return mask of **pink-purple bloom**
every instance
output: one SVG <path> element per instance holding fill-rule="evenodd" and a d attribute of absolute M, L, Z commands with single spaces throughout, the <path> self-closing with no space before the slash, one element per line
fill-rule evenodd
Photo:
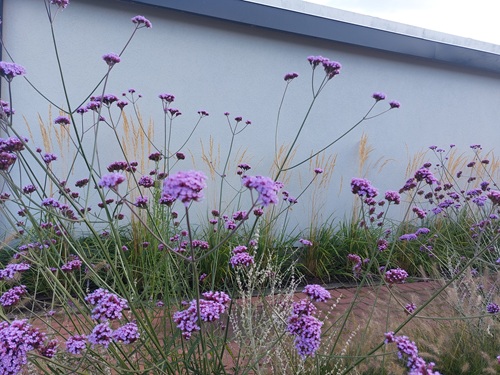
<path fill-rule="evenodd" d="M 315 284 L 310 284 L 305 286 L 303 293 L 307 294 L 313 301 L 320 302 L 324 302 L 331 298 L 331 294 L 326 289 L 319 285 Z"/>
<path fill-rule="evenodd" d="M 112 189 L 116 189 L 118 185 L 125 181 L 125 177 L 121 174 L 117 172 L 107 174 L 103 176 L 102 177 L 98 184 L 100 188 L 101 187 L 104 187 Z"/>
<path fill-rule="evenodd" d="M 374 187 L 371 184 L 371 182 L 365 179 L 361 178 L 353 178 L 351 182 L 351 190 L 353 194 L 357 194 L 361 197 L 373 198 L 377 196 L 378 194 L 378 190 Z"/>
<path fill-rule="evenodd" d="M 54 123 L 60 125 L 69 125 L 71 123 L 69 118 L 65 116 L 59 116 L 54 119 Z"/>
<path fill-rule="evenodd" d="M 312 315 L 317 309 L 307 300 L 303 300 L 298 302 L 294 302 L 292 306 L 292 313 L 288 319 L 287 331 L 295 337 L 295 344 L 298 354 L 303 360 L 309 356 L 313 357 L 319 348 L 321 341 L 321 328 L 324 323 Z"/>
<path fill-rule="evenodd" d="M 51 0 L 50 3 L 56 5 L 60 8 L 65 9 L 69 4 L 69 0 Z"/>
<path fill-rule="evenodd" d="M 109 325 L 109 322 L 105 321 L 107 322 L 101 323 L 96 325 L 91 333 L 88 337 L 88 341 L 93 345 L 91 346 L 101 345 L 107 348 L 112 341 L 113 332 Z"/>
<path fill-rule="evenodd" d="M 278 192 L 283 184 L 273 181 L 271 178 L 263 176 L 243 176 L 242 181 L 243 185 L 249 189 L 255 189 L 259 195 L 257 199 L 257 203 L 262 205 L 267 206 L 271 204 L 277 204 L 279 201 L 278 196 Z"/>
<path fill-rule="evenodd" d="M 0 76 L 4 77 L 7 81 L 12 81 L 13 78 L 17 76 L 21 76 L 26 74 L 25 68 L 20 65 L 10 62 L 0 61 Z"/>
<path fill-rule="evenodd" d="M 186 207 L 193 201 L 199 202 L 203 197 L 203 190 L 206 186 L 205 181 L 206 177 L 202 172 L 196 171 L 180 171 L 174 175 L 170 175 L 164 180 L 163 187 L 163 195 L 171 197 L 171 198 L 180 200 Z"/>
<path fill-rule="evenodd" d="M 82 351 L 86 349 L 87 341 L 87 337 L 84 335 L 74 335 L 76 336 L 71 336 L 66 342 L 66 351 L 74 355 L 78 355 L 82 353 Z"/>
<path fill-rule="evenodd" d="M 385 281 L 389 284 L 401 283 L 405 282 L 408 276 L 408 274 L 404 269 L 398 268 L 387 270 L 384 276 Z"/>
<path fill-rule="evenodd" d="M 18 273 L 26 271 L 30 268 L 30 264 L 26 263 L 12 263 L 7 265 L 4 269 L 0 270 L 0 280 L 12 280 Z"/>
<path fill-rule="evenodd" d="M 0 297 L 0 303 L 3 307 L 7 307 L 12 306 L 18 303 L 21 299 L 23 295 L 27 293 L 27 291 L 26 286 L 22 285 L 18 285 L 20 286 L 15 286 L 10 289 L 4 293 Z"/>
<path fill-rule="evenodd" d="M 27 363 L 27 356 L 29 351 L 36 350 L 40 350 L 43 346 L 45 339 L 45 334 L 33 327 L 25 320 L 15 320 L 9 323 L 5 321 L 0 322 L 0 374 L 11 375 L 19 374 Z"/>
<path fill-rule="evenodd" d="M 113 67 L 113 66 L 121 61 L 121 60 L 120 56 L 114 53 L 108 53 L 104 55 L 103 54 L 102 58 L 107 64 L 109 67 Z"/>
<path fill-rule="evenodd" d="M 219 319 L 221 314 L 222 314 L 226 311 L 228 303 L 230 300 L 229 296 L 223 292 L 210 292 L 202 293 L 203 297 L 199 302 L 200 317 L 202 321 L 209 322 Z M 201 329 L 199 325 L 198 326 L 197 300 L 191 300 L 187 309 L 174 313 L 173 319 L 177 326 L 182 331 L 182 335 L 187 341 L 192 335 L 192 333 Z"/>
<path fill-rule="evenodd" d="M 135 24 L 137 24 L 137 27 L 141 27 L 152 28 L 152 24 L 148 19 L 143 16 L 139 15 L 138 15 L 134 17 L 130 20 Z"/>
<path fill-rule="evenodd" d="M 114 320 L 121 319 L 123 310 L 128 309 L 128 305 L 126 300 L 104 289 L 100 288 L 89 294 L 84 300 L 96 307 L 92 311 L 92 319 L 100 321 Z"/>
<path fill-rule="evenodd" d="M 115 342 L 120 342 L 125 344 L 129 344 L 134 342 L 138 340 L 140 336 L 139 330 L 137 324 L 134 322 L 130 322 L 120 327 L 113 332 L 112 337 Z"/>

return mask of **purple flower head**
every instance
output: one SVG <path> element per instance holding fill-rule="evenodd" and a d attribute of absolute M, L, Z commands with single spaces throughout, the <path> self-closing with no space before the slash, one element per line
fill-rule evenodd
<path fill-rule="evenodd" d="M 109 53 L 104 55 L 103 54 L 102 58 L 107 64 L 109 67 L 113 67 L 113 66 L 121 61 L 121 60 L 120 56 L 114 53 Z"/>
<path fill-rule="evenodd" d="M 487 195 L 487 197 L 491 200 L 493 205 L 500 205 L 500 191 L 494 190 L 490 190 Z"/>
<path fill-rule="evenodd" d="M 134 342 L 139 339 L 140 335 L 137 324 L 134 322 L 130 322 L 121 327 L 117 329 L 113 332 L 112 337 L 115 342 L 120 342 L 125 344 L 129 344 Z"/>
<path fill-rule="evenodd" d="M 113 332 L 109 325 L 109 321 L 96 325 L 91 333 L 88 337 L 88 341 L 93 345 L 91 346 L 102 345 L 107 349 L 112 340 L 112 336 Z"/>
<path fill-rule="evenodd" d="M 294 72 L 290 73 L 285 74 L 284 79 L 284 80 L 288 82 L 298 77 L 298 74 Z"/>
<path fill-rule="evenodd" d="M 134 205 L 135 206 L 139 208 L 146 208 L 147 206 L 148 201 L 148 197 L 146 196 L 139 196 L 141 197 L 137 197 L 135 202 Z"/>
<path fill-rule="evenodd" d="M 23 366 L 27 364 L 27 358 L 28 352 L 36 349 L 40 350 L 44 343 L 45 335 L 36 328 L 34 328 L 25 320 L 15 320 L 10 323 L 4 321 L 0 323 L 0 373 L 7 375 L 15 375 L 21 373 Z"/>
<path fill-rule="evenodd" d="M 161 100 L 167 103 L 171 103 L 175 100 L 175 96 L 171 94 L 166 93 L 162 93 L 157 96 L 161 99 Z"/>
<path fill-rule="evenodd" d="M 30 268 L 30 264 L 26 263 L 12 263 L 7 265 L 4 269 L 0 270 L 0 280 L 10 280 L 14 279 L 17 274 L 26 271 Z"/>
<path fill-rule="evenodd" d="M 427 168 L 420 168 L 420 169 L 416 171 L 415 176 L 414 176 L 417 181 L 424 181 L 428 184 L 431 185 L 434 183 L 438 183 L 438 181 L 434 176 Z"/>
<path fill-rule="evenodd" d="M 51 0 L 50 3 L 56 5 L 60 8 L 65 9 L 69 4 L 69 0 Z"/>
<path fill-rule="evenodd" d="M 48 165 L 49 164 L 53 161 L 57 160 L 57 156 L 55 154 L 49 153 L 45 153 L 42 157 L 43 161 Z"/>
<path fill-rule="evenodd" d="M 406 303 L 404 310 L 405 308 L 405 310 L 408 314 L 412 314 L 417 308 L 417 306 L 413 303 L 408 303 L 407 305 Z"/>
<path fill-rule="evenodd" d="M 331 298 L 331 294 L 324 288 L 319 285 L 315 284 L 310 284 L 305 286 L 303 293 L 307 294 L 313 301 L 320 302 L 324 302 L 329 299 Z"/>
<path fill-rule="evenodd" d="M 422 235 L 428 234 L 430 233 L 430 229 L 424 227 L 417 229 L 416 233 L 414 234 L 418 236 L 424 234 Z"/>
<path fill-rule="evenodd" d="M 82 262 L 77 256 L 76 258 L 69 261 L 61 266 L 61 270 L 66 273 L 71 272 L 75 270 L 80 269 L 83 263 Z"/>
<path fill-rule="evenodd" d="M 404 283 L 407 277 L 408 277 L 408 273 L 404 270 L 400 268 L 395 268 L 397 269 L 391 269 L 385 272 L 385 276 L 384 277 L 387 283 L 391 284 L 398 283 Z"/>
<path fill-rule="evenodd" d="M 101 187 L 104 187 L 112 189 L 116 189 L 118 185 L 125 181 L 125 177 L 121 174 L 117 172 L 115 172 L 102 176 L 102 177 L 98 184 L 100 188 Z"/>
<path fill-rule="evenodd" d="M 185 154 L 181 152 L 177 152 L 176 154 L 176 158 L 179 160 L 184 160 L 185 158 Z"/>
<path fill-rule="evenodd" d="M 202 172 L 196 171 L 180 171 L 174 175 L 170 175 L 164 180 L 163 187 L 163 195 L 172 197 L 174 199 L 179 199 L 187 207 L 191 201 L 200 201 L 203 197 L 203 190 L 206 186 L 205 181 L 206 177 Z"/>
<path fill-rule="evenodd" d="M 323 173 L 323 169 L 319 168 L 315 168 L 314 170 L 315 174 L 321 174 Z"/>
<path fill-rule="evenodd" d="M 138 184 L 140 186 L 142 186 L 146 188 L 150 188 L 154 186 L 154 179 L 149 176 L 143 176 L 139 179 Z"/>
<path fill-rule="evenodd" d="M 367 180 L 362 178 L 353 178 L 351 182 L 351 189 L 353 194 L 356 194 L 362 197 L 364 196 L 368 198 L 373 198 L 377 196 L 378 194 L 378 190 L 371 185 L 370 181 Z"/>
<path fill-rule="evenodd" d="M 138 28 L 141 27 L 152 28 L 152 24 L 148 19 L 143 16 L 139 15 L 136 16 L 131 19 L 131 20 L 135 25 L 136 23 Z"/>
<path fill-rule="evenodd" d="M 104 289 L 98 289 L 85 297 L 85 301 L 96 307 L 92 311 L 92 319 L 99 321 L 115 320 L 123 318 L 122 311 L 129 308 L 126 300 Z"/>
<path fill-rule="evenodd" d="M 287 330 L 289 334 L 295 336 L 295 344 L 298 354 L 304 359 L 309 356 L 313 357 L 319 348 L 321 339 L 321 328 L 324 323 L 320 321 L 312 315 L 315 310 L 314 306 L 307 301 L 294 302 L 292 308 L 292 313 L 288 319 L 287 324 L 288 322 Z M 308 308 L 309 305 L 312 308 Z"/>
<path fill-rule="evenodd" d="M 420 219 L 425 219 L 427 215 L 425 211 L 417 207 L 413 207 L 412 210 Z"/>
<path fill-rule="evenodd" d="M 262 205 L 267 206 L 271 204 L 277 204 L 279 201 L 278 196 L 278 192 L 282 185 L 272 180 L 271 178 L 262 176 L 243 176 L 242 181 L 243 185 L 249 189 L 255 189 L 259 195 L 257 199 L 257 203 Z"/>
<path fill-rule="evenodd" d="M 59 116 L 55 118 L 54 123 L 60 125 L 69 125 L 71 123 L 69 118 L 65 116 Z"/>
<path fill-rule="evenodd" d="M 4 77 L 7 81 L 12 81 L 13 78 L 17 76 L 21 76 L 26 74 L 25 68 L 20 65 L 14 63 L 2 61 L 0 61 L 0 76 Z"/>
<path fill-rule="evenodd" d="M 489 303 L 486 308 L 486 309 L 489 314 L 496 314 L 500 312 L 500 306 L 498 304 L 494 303 Z"/>
<path fill-rule="evenodd" d="M 200 299 L 199 303 L 200 317 L 203 322 L 210 322 L 219 319 L 221 314 L 222 314 L 227 310 L 227 305 L 230 300 L 229 296 L 222 292 L 206 292 L 202 294 L 205 299 Z M 198 324 L 198 305 L 196 300 L 191 300 L 187 309 L 174 313 L 173 319 L 177 326 L 182 331 L 182 335 L 187 341 L 192 335 L 192 333 L 201 329 Z"/>
<path fill-rule="evenodd" d="M 374 92 L 372 96 L 374 100 L 375 99 L 377 102 L 380 101 L 385 100 L 386 96 L 384 93 L 378 92 Z"/>
<path fill-rule="evenodd" d="M 162 154 L 158 152 L 154 152 L 156 153 L 153 153 L 148 156 L 149 160 L 156 161 L 160 161 L 162 158 Z"/>
<path fill-rule="evenodd" d="M 240 266 L 248 267 L 253 264 L 254 264 L 254 257 L 245 252 L 240 252 L 242 253 L 237 253 L 232 256 L 229 261 L 229 262 L 233 268 Z"/>
<path fill-rule="evenodd" d="M 379 251 L 383 251 L 387 249 L 389 247 L 389 243 L 386 239 L 382 238 L 377 241 L 377 247 Z"/>
<path fill-rule="evenodd" d="M 66 342 L 66 351 L 71 354 L 75 355 L 79 355 L 82 351 L 86 349 L 86 341 L 87 339 L 85 335 L 76 335 L 68 338 Z"/>
<path fill-rule="evenodd" d="M 12 288 L 0 296 L 0 304 L 4 307 L 12 306 L 18 303 L 23 295 L 27 293 L 27 291 L 26 286 L 22 285 L 20 285 Z"/>
<path fill-rule="evenodd" d="M 390 101 L 389 104 L 391 109 L 395 109 L 400 108 L 401 105 L 400 102 L 393 100 L 394 101 Z"/>
<path fill-rule="evenodd" d="M 309 240 L 301 238 L 300 237 L 299 241 L 301 244 L 307 247 L 309 247 L 313 246 L 313 243 Z"/>
<path fill-rule="evenodd" d="M 385 199 L 389 202 L 391 202 L 397 205 L 398 204 L 400 204 L 401 198 L 398 192 L 394 191 L 387 191 L 385 194 Z"/>

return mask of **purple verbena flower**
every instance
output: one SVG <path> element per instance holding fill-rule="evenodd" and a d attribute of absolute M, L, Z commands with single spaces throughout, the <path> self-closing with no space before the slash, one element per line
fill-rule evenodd
<path fill-rule="evenodd" d="M 3 307 L 7 307 L 12 306 L 18 303 L 23 295 L 27 293 L 27 291 L 26 286 L 22 285 L 18 285 L 20 286 L 15 286 L 10 289 L 6 292 L 1 295 L 3 296 L 0 296 L 0 303 Z"/>
<path fill-rule="evenodd" d="M 114 53 L 108 53 L 104 55 L 103 54 L 102 58 L 107 64 L 109 67 L 113 67 L 113 66 L 121 61 L 121 60 L 120 56 Z"/>
<path fill-rule="evenodd" d="M 331 298 L 331 294 L 324 288 L 319 285 L 315 284 L 310 284 L 305 286 L 303 293 L 307 294 L 313 301 L 320 302 L 324 302 Z"/>
<path fill-rule="evenodd" d="M 138 184 L 140 186 L 142 186 L 146 188 L 150 188 L 154 186 L 154 179 L 149 176 L 143 176 L 139 179 Z"/>
<path fill-rule="evenodd" d="M 134 322 L 130 322 L 120 327 L 113 332 L 112 337 L 115 342 L 120 342 L 125 344 L 129 344 L 134 342 L 138 340 L 140 336 L 139 330 L 137 324 Z"/>
<path fill-rule="evenodd" d="M 488 198 L 492 201 L 493 205 L 500 205 L 500 191 L 494 190 L 490 190 L 487 195 Z"/>
<path fill-rule="evenodd" d="M 395 109 L 400 108 L 401 105 L 400 102 L 393 100 L 394 101 L 390 101 L 389 104 L 391 109 Z"/>
<path fill-rule="evenodd" d="M 152 24 L 148 19 L 143 16 L 139 15 L 136 16 L 131 19 L 131 20 L 135 25 L 136 23 L 138 28 L 141 27 L 152 28 Z"/>
<path fill-rule="evenodd" d="M 404 283 L 407 277 L 408 277 L 408 273 L 404 270 L 400 268 L 395 268 L 397 269 L 391 269 L 385 272 L 385 276 L 384 277 L 387 283 L 391 284 L 400 283 Z"/>
<path fill-rule="evenodd" d="M 420 169 L 416 171 L 415 176 L 414 176 L 417 181 L 424 181 L 428 184 L 431 185 L 438 182 L 438 181 L 434 176 L 431 171 L 430 171 L 426 168 L 420 168 Z"/>
<path fill-rule="evenodd" d="M 51 0 L 50 3 L 56 5 L 60 8 L 65 9 L 69 4 L 69 0 Z"/>
<path fill-rule="evenodd" d="M 377 102 L 380 101 L 385 100 L 386 96 L 384 93 L 378 92 L 374 92 L 372 96 L 374 100 L 375 99 Z"/>
<path fill-rule="evenodd" d="M 101 323 L 96 325 L 91 333 L 88 337 L 88 341 L 93 345 L 91 346 L 101 345 L 107 348 L 112 341 L 112 336 L 113 332 L 109 325 L 109 322 L 105 321 L 107 322 Z"/>
<path fill-rule="evenodd" d="M 203 190 L 206 186 L 205 181 L 206 177 L 202 172 L 196 171 L 180 171 L 174 175 L 170 175 L 164 180 L 163 187 L 163 195 L 172 197 L 174 199 L 179 199 L 186 207 L 193 201 L 200 201 L 203 197 Z"/>
<path fill-rule="evenodd" d="M 82 351 L 86 349 L 86 342 L 87 338 L 86 335 L 74 335 L 76 336 L 71 336 L 66 342 L 66 351 L 71 354 L 75 355 L 79 355 Z"/>
<path fill-rule="evenodd" d="M 408 303 L 407 305 L 406 303 L 404 310 L 405 308 L 405 310 L 408 314 L 412 314 L 417 308 L 417 306 L 413 303 Z"/>
<path fill-rule="evenodd" d="M 126 300 L 106 290 L 102 289 L 98 289 L 87 296 L 85 300 L 96 307 L 92 310 L 92 319 L 99 321 L 116 320 L 122 318 L 122 311 L 129 308 Z"/>
<path fill-rule="evenodd" d="M 257 203 L 262 205 L 267 206 L 271 204 L 276 204 L 279 202 L 278 195 L 277 195 L 282 185 L 279 183 L 272 180 L 271 178 L 263 176 L 242 176 L 242 182 L 244 186 L 251 190 L 254 189 L 258 192 L 259 195 L 257 199 Z"/>
<path fill-rule="evenodd" d="M 0 61 L 0 76 L 4 77 L 7 81 L 12 81 L 13 78 L 17 76 L 21 76 L 26 74 L 25 68 L 20 65 L 10 62 Z"/>
<path fill-rule="evenodd" d="M 59 116 L 54 119 L 54 123 L 58 125 L 69 125 L 71 122 L 69 118 L 65 116 Z"/>
<path fill-rule="evenodd" d="M 298 77 L 298 74 L 294 72 L 290 73 L 285 74 L 284 79 L 284 80 L 288 82 Z"/>
<path fill-rule="evenodd" d="M 98 184 L 100 188 L 101 187 L 104 187 L 112 189 L 116 189 L 118 185 L 125 181 L 125 177 L 121 174 L 117 172 L 115 172 L 102 176 L 102 177 Z"/>
<path fill-rule="evenodd" d="M 245 252 L 241 252 L 243 253 L 237 253 L 232 256 L 229 261 L 229 262 L 233 268 L 240 266 L 248 267 L 253 264 L 254 264 L 254 257 Z"/>
<path fill-rule="evenodd" d="M 385 194 L 385 199 L 389 202 L 391 202 L 397 205 L 398 204 L 400 204 L 401 198 L 398 192 L 394 191 L 387 191 Z"/>
<path fill-rule="evenodd" d="M 371 185 L 370 181 L 367 180 L 362 178 L 353 178 L 351 182 L 351 190 L 353 194 L 357 194 L 361 197 L 373 198 L 377 196 L 378 194 L 378 190 Z"/>
<path fill-rule="evenodd" d="M 7 265 L 4 269 L 0 270 L 0 280 L 13 280 L 17 273 L 18 273 L 26 271 L 30 268 L 30 264 L 26 263 L 12 263 Z"/>
<path fill-rule="evenodd" d="M 0 323 L 0 374 L 11 375 L 15 375 L 21 373 L 23 366 L 27 364 L 27 358 L 28 352 L 42 347 L 45 339 L 45 334 L 41 333 L 37 328 L 33 328 L 26 320 L 15 320 L 10 323 L 4 321 Z"/>
<path fill-rule="evenodd" d="M 490 304 L 489 302 L 486 308 L 486 309 L 489 314 L 496 314 L 500 312 L 500 306 L 498 304 L 494 303 L 491 302 Z"/>
<path fill-rule="evenodd" d="M 313 243 L 309 240 L 301 238 L 300 237 L 299 241 L 301 244 L 308 247 L 313 246 Z"/>

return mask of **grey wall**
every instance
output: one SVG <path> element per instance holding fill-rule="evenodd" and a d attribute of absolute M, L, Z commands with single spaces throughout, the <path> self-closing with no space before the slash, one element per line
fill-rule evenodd
<path fill-rule="evenodd" d="M 306 130 L 299 142 L 295 161 L 322 147 L 358 121 L 373 102 L 371 94 L 378 90 L 401 102 L 402 107 L 367 122 L 326 153 L 326 157 L 337 155 L 336 166 L 327 192 L 315 197 L 316 208 L 311 209 L 313 198 L 305 196 L 294 210 L 297 222 L 307 226 L 308 217 L 321 206 L 323 217 L 350 215 L 353 199 L 349 191 L 350 177 L 367 177 L 381 190 L 401 188 L 408 176 L 407 167 L 411 157 L 433 144 L 446 148 L 451 142 L 467 153 L 469 144 L 480 143 L 486 151 L 494 149 L 498 142 L 500 75 L 483 70 L 341 43 L 240 24 L 161 8 L 110 0 L 74 1 L 56 17 L 55 29 L 71 101 L 76 107 L 105 73 L 107 67 L 101 59 L 103 53 L 120 51 L 133 29 L 130 18 L 140 13 L 152 21 L 154 28 L 140 30 L 112 73 L 106 92 L 118 95 L 132 87 L 142 94 L 140 109 L 145 120 L 154 122 L 157 136 L 162 132 L 162 112 L 158 94 L 166 91 L 177 96 L 174 106 L 184 113 L 176 121 L 175 129 L 180 139 L 188 133 L 197 118 L 196 110 L 204 109 L 210 113 L 187 147 L 194 157 L 194 162 L 186 160 L 178 169 L 208 169 L 200 160 L 200 139 L 206 144 L 211 135 L 224 156 L 229 138 L 224 112 L 251 120 L 252 124 L 236 141 L 236 151 L 246 153 L 242 161 L 252 165 L 254 174 L 268 175 L 273 156 L 275 120 L 284 87 L 283 75 L 294 70 L 301 76 L 291 84 L 281 118 L 280 143 L 290 142 L 292 133 L 299 127 L 311 98 L 311 70 L 305 58 L 310 55 L 322 55 L 343 63 L 341 74 L 330 82 L 316 104 Z M 5 45 L 15 61 L 25 67 L 32 83 L 55 102 L 62 103 L 61 89 L 43 2 L 39 0 L 4 0 L 3 34 Z M 49 106 L 23 79 L 15 79 L 13 85 L 16 128 L 24 127 L 23 115 L 34 131 L 35 144 L 42 142 L 36 131 L 39 115 L 47 121 Z M 117 159 L 116 145 L 110 141 L 110 132 L 104 129 L 99 135 L 103 166 Z M 295 196 L 313 173 L 307 163 L 286 188 Z M 364 133 L 373 150 L 364 169 L 359 171 L 358 147 Z M 214 199 L 212 192 L 208 194 L 209 209 Z M 380 103 L 380 109 L 386 108 L 387 103 Z M 4 84 L 2 98 L 6 96 Z M 64 170 L 62 160 L 58 165 Z"/>

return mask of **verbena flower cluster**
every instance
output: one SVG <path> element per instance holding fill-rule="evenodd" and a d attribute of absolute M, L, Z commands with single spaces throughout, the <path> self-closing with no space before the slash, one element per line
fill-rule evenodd
<path fill-rule="evenodd" d="M 331 294 L 326 289 L 319 285 L 315 284 L 309 284 L 304 287 L 303 293 L 307 294 L 313 301 L 320 302 L 325 302 L 329 299 L 331 298 Z"/>
<path fill-rule="evenodd" d="M 243 185 L 249 189 L 255 189 L 258 193 L 258 197 L 256 203 L 260 204 L 263 206 L 267 206 L 271 204 L 278 204 L 279 200 L 278 195 L 279 190 L 282 188 L 282 184 L 278 182 L 273 181 L 271 178 L 263 176 L 246 176 L 246 175 L 242 177 L 242 181 Z"/>
<path fill-rule="evenodd" d="M 310 356 L 313 357 L 319 348 L 321 341 L 321 330 L 323 323 L 313 315 L 316 311 L 315 307 L 309 300 L 300 300 L 302 301 L 292 303 L 292 312 L 287 321 L 287 329 L 288 333 L 294 336 L 294 341 L 297 352 L 302 359 L 305 359 Z"/>
<path fill-rule="evenodd" d="M 123 316 L 122 311 L 129 308 L 126 300 L 104 289 L 100 288 L 86 296 L 84 300 L 93 306 L 95 306 L 91 314 L 92 319 L 99 321 L 104 321 L 121 319 Z"/>
<path fill-rule="evenodd" d="M 433 362 L 428 363 L 418 355 L 418 349 L 415 343 L 410 340 L 407 336 L 397 336 L 392 332 L 387 332 L 385 335 L 385 344 L 396 343 L 398 351 L 398 355 L 400 359 L 406 359 L 406 366 L 409 370 L 408 375 L 441 375 L 438 371 L 434 371 L 433 369 L 435 365 Z"/>
<path fill-rule="evenodd" d="M 214 292 L 213 291 L 202 293 L 203 297 L 199 301 L 199 311 L 201 320 L 205 322 L 211 322 L 219 319 L 222 314 L 226 311 L 230 298 L 225 292 Z M 177 326 L 181 330 L 183 338 L 189 341 L 194 331 L 200 331 L 201 327 L 199 326 L 200 322 L 198 320 L 198 304 L 196 298 L 190 302 L 185 310 L 178 311 L 173 315 L 173 319 Z"/>
<path fill-rule="evenodd" d="M 10 323 L 4 321 L 0 323 L 0 374 L 5 375 L 15 375 L 20 373 L 23 367 L 27 362 L 27 358 L 28 352 L 35 350 L 39 351 L 41 355 L 46 354 L 53 356 L 54 344 L 50 344 L 52 351 L 46 352 L 44 344 L 46 338 L 45 334 L 41 332 L 36 328 L 29 324 L 27 320 L 15 320 Z"/>
<path fill-rule="evenodd" d="M 163 197 L 170 197 L 173 199 L 180 200 L 187 207 L 192 201 L 199 202 L 203 197 L 203 190 L 206 186 L 205 181 L 206 177 L 202 172 L 196 171 L 180 171 L 174 175 L 170 175 L 164 180 L 163 187 Z"/>
<path fill-rule="evenodd" d="M 253 264 L 254 264 L 254 256 L 250 255 L 248 252 L 248 248 L 245 246 L 236 246 L 232 251 L 232 257 L 231 257 L 229 262 L 233 268 L 238 266 L 242 266 L 247 267 Z"/>

